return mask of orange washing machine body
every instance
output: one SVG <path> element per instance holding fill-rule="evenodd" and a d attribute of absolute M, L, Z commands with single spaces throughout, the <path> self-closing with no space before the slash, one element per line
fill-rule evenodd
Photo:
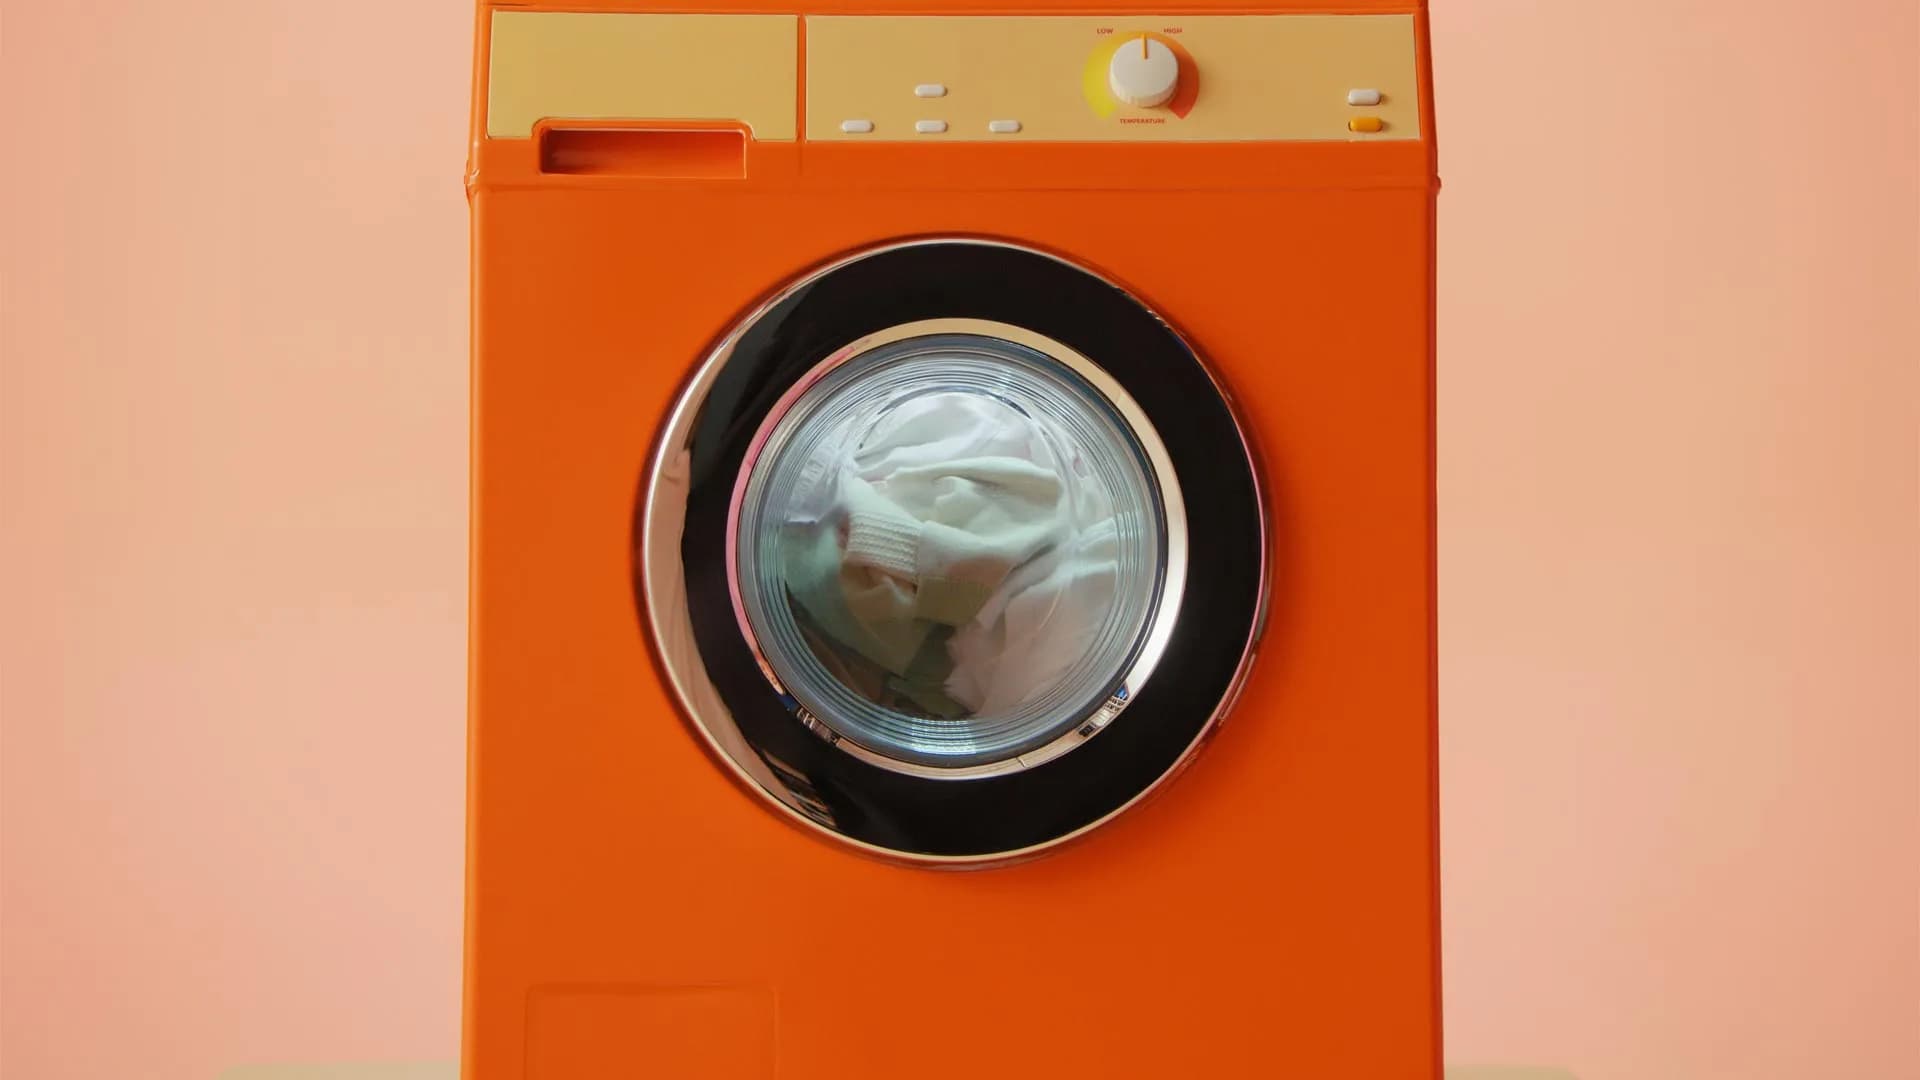
<path fill-rule="evenodd" d="M 975 0 L 950 12 L 872 0 L 698 2 L 663 13 L 623 0 L 483 0 L 479 9 L 472 151 L 474 394 L 469 852 L 463 1058 L 469 1080 L 611 1077 L 1438 1077 L 1440 1060 L 1435 747 L 1433 248 L 1436 181 L 1425 4 L 1417 0 L 1191 0 L 1183 5 Z M 853 534 L 778 502 L 806 478 L 773 462 L 843 395 L 882 383 L 891 363 L 909 388 L 964 383 L 992 406 L 1120 433 L 1084 458 L 1114 464 L 1094 518 L 1125 531 L 1099 598 L 1122 643 L 1043 707 L 1017 693 L 1004 714 L 959 690 L 951 656 L 934 681 L 834 714 L 838 683 L 801 674 L 757 592 L 771 545 L 811 527 L 847 574 Z M 930 639 L 957 643 L 1006 566 Z"/>

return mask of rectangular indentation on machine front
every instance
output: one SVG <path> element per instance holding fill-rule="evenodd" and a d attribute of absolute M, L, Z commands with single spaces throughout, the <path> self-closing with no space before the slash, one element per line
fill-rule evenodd
<path fill-rule="evenodd" d="M 538 134 L 540 170 L 550 174 L 639 177 L 665 179 L 714 179 L 745 177 L 746 133 L 738 128 L 693 129 L 630 127 L 573 127 L 555 125 L 541 127 Z"/>
<path fill-rule="evenodd" d="M 773 1080 L 776 1068 L 775 998 L 771 988 L 738 986 L 661 986 L 629 984 L 549 985 L 533 987 L 528 996 L 526 1026 L 527 1080 L 581 1080 L 604 1077 L 698 1077 L 707 1080 Z"/>

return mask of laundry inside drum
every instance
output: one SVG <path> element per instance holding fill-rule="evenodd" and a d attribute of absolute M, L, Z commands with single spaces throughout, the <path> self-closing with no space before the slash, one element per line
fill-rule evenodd
<path fill-rule="evenodd" d="M 950 334 L 903 339 L 838 363 L 805 390 L 773 424 L 749 470 L 735 523 L 737 584 L 748 629 L 770 668 L 794 699 L 838 735 L 884 759 L 920 766 L 960 768 L 1007 761 L 1059 739 L 1116 692 L 1154 617 L 1165 547 L 1162 502 L 1140 441 L 1105 396 L 1068 362 L 998 337 Z"/>

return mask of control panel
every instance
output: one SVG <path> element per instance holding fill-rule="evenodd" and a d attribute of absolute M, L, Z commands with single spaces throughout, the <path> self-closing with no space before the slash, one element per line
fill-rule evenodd
<path fill-rule="evenodd" d="M 761 141 L 793 141 L 797 106 L 799 18 L 792 15 L 726 15 L 497 11 L 490 18 L 486 130 L 489 138 L 529 138 L 540 121 L 710 121 L 743 124 Z"/>
<path fill-rule="evenodd" d="M 489 137 L 527 137 L 541 121 L 584 120 L 743 122 L 758 141 L 906 142 L 1365 141 L 1421 138 L 1416 29 L 1412 15 L 918 16 L 873 15 L 791 16 L 526 12 L 493 15 L 488 98 Z"/>
<path fill-rule="evenodd" d="M 1408 15 L 1185 15 L 1157 17 L 836 16 L 806 19 L 806 138 L 1091 141 L 1189 141 L 1415 139 L 1419 137 L 1417 50 L 1413 18 Z"/>

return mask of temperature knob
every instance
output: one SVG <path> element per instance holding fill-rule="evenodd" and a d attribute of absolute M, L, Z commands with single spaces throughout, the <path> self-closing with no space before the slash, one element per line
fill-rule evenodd
<path fill-rule="evenodd" d="M 1122 42 L 1114 54 L 1109 66 L 1109 84 L 1113 95 L 1123 103 L 1138 107 L 1152 107 L 1164 104 L 1173 97 L 1179 84 L 1180 60 L 1166 44 L 1146 35 Z"/>

